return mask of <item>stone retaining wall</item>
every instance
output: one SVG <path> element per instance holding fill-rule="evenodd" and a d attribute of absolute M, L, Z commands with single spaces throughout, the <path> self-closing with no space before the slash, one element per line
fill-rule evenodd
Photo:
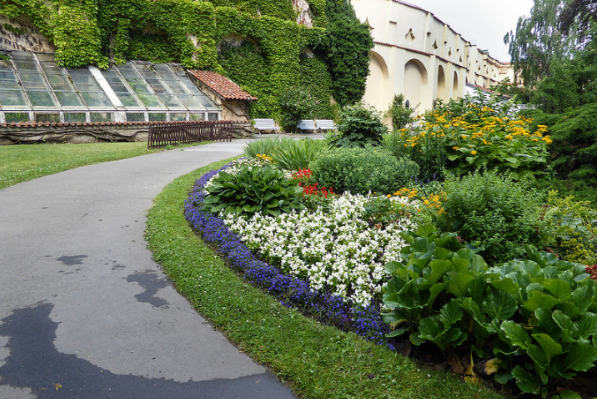
<path fill-rule="evenodd" d="M 28 144 L 41 142 L 52 143 L 74 143 L 113 142 L 146 142 L 148 138 L 148 133 L 150 122 L 109 123 L 105 122 L 93 123 L 13 123 L 0 125 L 0 145 L 23 144 Z M 236 138 L 248 137 L 253 133 L 250 123 L 235 123 L 234 134 Z"/>

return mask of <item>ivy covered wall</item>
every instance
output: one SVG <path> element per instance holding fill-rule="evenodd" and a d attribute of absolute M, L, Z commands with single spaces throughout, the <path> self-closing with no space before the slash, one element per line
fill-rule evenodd
<path fill-rule="evenodd" d="M 341 105 L 357 102 L 364 93 L 368 67 L 368 52 L 373 46 L 368 28 L 359 22 L 347 0 L 309 0 L 314 28 L 295 23 L 298 13 L 290 0 L 212 0 L 208 1 L 172 0 L 0 0 L 0 13 L 12 19 L 25 20 L 37 27 L 57 47 L 55 57 L 58 64 L 72 69 L 93 64 L 106 69 L 111 61 L 121 65 L 127 58 L 157 62 L 178 62 L 188 68 L 212 70 L 224 74 L 260 100 L 252 106 L 252 117 L 279 117 L 279 96 L 290 90 L 306 90 L 318 99 L 322 105 L 317 111 L 317 117 L 328 118 L 333 115 L 332 98 Z"/>

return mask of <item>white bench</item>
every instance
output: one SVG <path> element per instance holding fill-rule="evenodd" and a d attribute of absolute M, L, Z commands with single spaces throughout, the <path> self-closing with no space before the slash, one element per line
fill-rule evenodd
<path fill-rule="evenodd" d="M 315 120 L 316 125 L 318 129 L 322 131 L 325 130 L 336 130 L 337 128 L 335 125 L 333 120 Z"/>
<path fill-rule="evenodd" d="M 298 129 L 302 131 L 313 131 L 317 130 L 317 128 L 314 120 L 301 120 L 297 126 L 297 130 Z"/>
<path fill-rule="evenodd" d="M 272 119 L 254 119 L 255 123 L 254 124 L 254 128 L 257 129 L 261 134 L 261 131 L 273 131 L 280 130 L 280 128 L 276 125 L 274 120 Z"/>

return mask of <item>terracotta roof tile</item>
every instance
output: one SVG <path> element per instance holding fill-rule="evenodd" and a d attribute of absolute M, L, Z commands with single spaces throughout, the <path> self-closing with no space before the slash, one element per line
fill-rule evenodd
<path fill-rule="evenodd" d="M 189 74 L 210 88 L 225 100 L 257 101 L 257 98 L 242 90 L 239 86 L 223 76 L 211 71 L 189 70 Z"/>

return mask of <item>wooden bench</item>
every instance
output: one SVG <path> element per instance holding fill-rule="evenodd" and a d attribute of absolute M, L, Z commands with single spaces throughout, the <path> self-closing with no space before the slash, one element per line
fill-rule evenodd
<path fill-rule="evenodd" d="M 297 128 L 301 131 L 313 131 L 317 130 L 317 128 L 314 120 L 301 120 L 297 126 Z"/>
<path fill-rule="evenodd" d="M 337 128 L 335 125 L 333 120 L 315 120 L 316 125 L 318 130 L 323 131 L 332 130 L 336 130 Z"/>
<path fill-rule="evenodd" d="M 280 128 L 276 125 L 274 120 L 272 119 L 254 119 L 255 122 L 253 127 L 258 130 L 258 131 L 261 135 L 261 131 L 273 131 L 280 130 Z"/>

